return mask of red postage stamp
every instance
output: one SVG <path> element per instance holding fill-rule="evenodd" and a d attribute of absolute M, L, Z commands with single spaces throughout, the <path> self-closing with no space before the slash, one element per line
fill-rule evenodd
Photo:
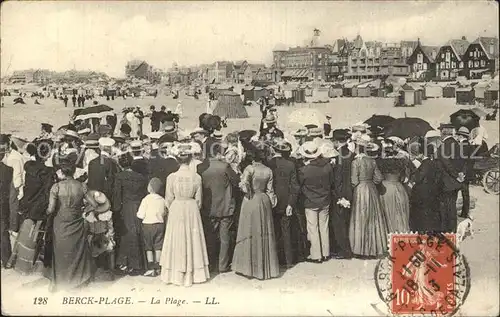
<path fill-rule="evenodd" d="M 381 297 L 387 304 L 391 313 L 395 315 L 414 315 L 451 316 L 456 312 L 467 295 L 470 284 L 467 264 L 455 246 L 455 234 L 428 235 L 424 234 L 394 234 L 390 236 L 389 245 L 390 256 L 385 261 L 385 266 L 380 262 L 376 274 L 377 288 Z M 388 279 L 385 283 L 381 280 Z"/>

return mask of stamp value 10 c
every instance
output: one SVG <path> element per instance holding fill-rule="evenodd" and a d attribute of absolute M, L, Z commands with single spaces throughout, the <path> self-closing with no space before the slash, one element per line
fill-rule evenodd
<path fill-rule="evenodd" d="M 456 234 L 391 234 L 389 241 L 389 256 L 379 261 L 375 271 L 375 281 L 380 298 L 388 305 L 390 311 L 393 315 L 450 316 L 456 313 L 468 294 L 470 287 L 469 270 L 466 260 L 459 252 L 455 245 Z"/>

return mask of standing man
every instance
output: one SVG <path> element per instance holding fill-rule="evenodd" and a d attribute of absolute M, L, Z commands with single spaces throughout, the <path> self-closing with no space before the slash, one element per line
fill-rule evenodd
<path fill-rule="evenodd" d="M 24 195 L 23 191 L 24 181 L 24 166 L 25 160 L 22 154 L 15 150 L 11 148 L 11 141 L 9 136 L 2 134 L 0 137 L 0 146 L 2 149 L 3 155 L 2 162 L 13 170 L 12 182 L 14 187 L 14 194 L 18 202 Z M 19 230 L 20 224 L 20 217 L 17 211 L 17 205 L 16 208 L 11 208 L 10 213 L 10 220 L 9 229 L 14 237 L 16 237 Z"/>
<path fill-rule="evenodd" d="M 466 160 L 460 157 L 462 152 L 460 145 L 455 136 L 455 131 L 453 125 L 449 124 L 441 124 L 439 128 L 441 131 L 442 143 L 437 154 L 438 162 L 443 174 L 443 179 L 440 214 L 441 214 L 441 232 L 456 232 L 457 226 L 457 214 L 456 203 L 458 195 L 458 191 L 462 188 L 465 178 Z"/>
<path fill-rule="evenodd" d="M 162 141 L 156 149 L 154 143 L 149 164 L 149 181 L 153 178 L 158 178 L 162 181 L 161 196 L 165 196 L 165 190 L 166 180 L 169 175 L 175 172 L 179 169 L 179 164 L 175 157 L 170 154 L 170 151 L 173 146 L 175 140 L 173 138 L 167 141 Z"/>
<path fill-rule="evenodd" d="M 351 165 L 355 155 L 348 148 L 348 142 L 350 135 L 347 129 L 338 129 L 333 131 L 332 136 L 334 147 L 339 153 L 337 165 L 334 167 L 335 183 L 335 196 L 340 200 L 343 198 L 352 204 L 353 190 L 351 183 Z M 336 258 L 352 258 L 352 252 L 349 240 L 349 231 L 351 208 L 343 206 L 337 203 L 339 201 L 333 201 L 330 226 L 333 234 L 331 241 L 332 252 Z"/>
<path fill-rule="evenodd" d="M 202 152 L 202 158 L 205 159 L 214 156 L 214 145 L 217 142 L 213 137 L 209 136 L 209 132 L 201 128 L 196 128 L 192 133 L 191 131 L 191 135 L 196 142 L 201 146 Z"/>
<path fill-rule="evenodd" d="M 297 179 L 296 166 L 289 158 L 291 151 L 291 145 L 282 139 L 279 139 L 274 141 L 273 148 L 275 151 L 275 156 L 269 161 L 269 166 L 273 172 L 274 187 L 277 198 L 277 204 L 273 213 L 274 219 L 274 225 L 278 247 L 280 262 L 290 269 L 294 263 L 292 247 L 291 228 L 291 216 L 296 204 L 299 187 Z"/>
<path fill-rule="evenodd" d="M 73 107 L 77 107 L 76 106 L 77 99 L 75 95 L 72 96 L 72 101 Z"/>
<path fill-rule="evenodd" d="M 474 173 L 473 169 L 474 163 L 474 157 L 470 157 L 472 156 L 474 147 L 469 141 L 470 135 L 468 127 L 460 127 L 457 133 L 457 139 L 460 145 L 462 151 L 461 155 L 465 162 L 465 179 L 460 190 L 462 195 L 463 201 L 462 209 L 460 215 L 461 217 L 465 218 L 469 217 L 470 205 L 470 200 L 469 187 L 470 181 L 474 180 Z"/>
<path fill-rule="evenodd" d="M 6 268 L 8 262 L 12 252 L 11 238 L 9 233 L 10 223 L 10 215 L 13 213 L 17 214 L 17 204 L 14 203 L 17 201 L 16 192 L 13 182 L 13 169 L 2 162 L 8 150 L 6 143 L 1 143 L 0 146 L 0 208 L 0 214 L 1 256 L 2 267 Z"/>
<path fill-rule="evenodd" d="M 304 160 L 304 166 L 299 169 L 298 180 L 301 194 L 304 198 L 304 205 L 307 224 L 307 233 L 311 244 L 310 251 L 310 256 L 306 260 L 307 262 L 318 263 L 328 260 L 330 252 L 329 239 L 329 211 L 332 200 L 332 194 L 334 190 L 334 172 L 329 159 L 321 158 L 321 152 L 316 142 L 309 141 L 303 144 L 301 153 Z"/>
<path fill-rule="evenodd" d="M 263 120 L 263 121 L 267 126 L 266 128 L 262 128 L 260 132 L 260 138 L 266 140 L 272 140 L 278 138 L 284 138 L 284 133 L 276 127 L 277 121 L 276 117 L 272 114 L 268 114 Z"/>
<path fill-rule="evenodd" d="M 231 258 L 230 253 L 230 229 L 233 224 L 233 216 L 235 209 L 235 200 L 232 193 L 233 187 L 238 186 L 239 181 L 239 177 L 230 166 L 223 158 L 223 148 L 217 143 L 213 148 L 212 156 L 197 166 L 197 172 L 202 178 L 203 193 L 202 208 L 202 217 L 206 239 L 208 253 L 212 271 L 221 273 L 229 271 Z"/>
<path fill-rule="evenodd" d="M 155 132 L 159 131 L 160 122 L 159 117 L 159 113 L 155 110 L 155 106 L 151 104 L 150 109 L 150 114 L 149 114 L 151 126 L 151 132 Z"/>
<path fill-rule="evenodd" d="M 63 99 L 63 100 L 65 107 L 67 107 L 68 101 L 69 100 L 66 94 Z"/>
<path fill-rule="evenodd" d="M 113 139 L 105 137 L 98 139 L 100 153 L 99 157 L 95 158 L 89 163 L 88 170 L 88 190 L 96 190 L 104 193 L 109 200 L 112 200 L 112 196 L 115 176 L 119 171 L 119 167 L 115 160 L 112 157 L 112 148 L 116 142 Z"/>

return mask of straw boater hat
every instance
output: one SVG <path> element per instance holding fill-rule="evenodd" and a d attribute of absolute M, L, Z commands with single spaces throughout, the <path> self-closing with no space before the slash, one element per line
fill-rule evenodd
<path fill-rule="evenodd" d="M 106 147 L 111 147 L 115 145 L 115 140 L 111 138 L 106 137 L 102 137 L 98 139 L 99 146 Z"/>
<path fill-rule="evenodd" d="M 76 139 L 80 139 L 80 135 L 75 131 L 71 130 L 66 130 L 64 135 L 67 137 L 75 138 Z"/>
<path fill-rule="evenodd" d="M 283 139 L 279 138 L 280 139 L 275 139 L 275 140 L 272 145 L 272 148 L 276 151 L 281 153 L 283 152 L 287 152 L 291 151 L 291 145 Z"/>
<path fill-rule="evenodd" d="M 309 137 L 322 137 L 323 135 L 323 130 L 321 128 L 317 127 L 318 128 L 313 128 L 309 129 L 308 134 Z"/>
<path fill-rule="evenodd" d="M 365 147 L 366 150 L 371 151 L 377 151 L 379 148 L 380 147 L 376 144 L 372 142 L 370 137 L 366 135 L 363 135 L 355 140 L 355 143 L 356 145 Z"/>
<path fill-rule="evenodd" d="M 304 137 L 308 135 L 308 130 L 305 128 L 301 128 L 299 129 L 293 133 L 293 136 L 296 137 Z"/>
<path fill-rule="evenodd" d="M 305 142 L 300 148 L 300 153 L 303 157 L 311 159 L 314 159 L 320 156 L 321 154 L 317 143 L 310 141 L 309 142 Z"/>
<path fill-rule="evenodd" d="M 208 131 L 203 129 L 203 128 L 198 127 L 194 129 L 190 134 L 192 136 L 197 135 L 195 134 L 200 134 L 208 136 L 209 134 L 209 132 Z"/>
<path fill-rule="evenodd" d="M 354 132 L 358 131 L 361 132 L 366 132 L 366 131 L 370 126 L 368 124 L 361 122 L 359 122 L 355 124 L 351 127 L 351 130 Z"/>
<path fill-rule="evenodd" d="M 460 127 L 457 132 L 457 135 L 460 135 L 468 138 L 470 136 L 470 132 L 468 128 L 466 127 Z"/>
<path fill-rule="evenodd" d="M 434 138 L 441 137 L 441 133 L 440 135 L 439 131 L 433 130 L 428 131 L 425 135 L 425 138 Z"/>
<path fill-rule="evenodd" d="M 176 146 L 176 156 L 181 157 L 186 157 L 193 154 L 193 151 L 192 144 L 188 143 L 181 143 Z"/>
<path fill-rule="evenodd" d="M 339 154 L 337 150 L 334 147 L 332 143 L 327 141 L 328 142 L 324 142 L 320 145 L 320 149 L 321 155 L 325 158 L 333 158 L 338 156 Z"/>
<path fill-rule="evenodd" d="M 264 123 L 268 124 L 272 123 L 276 123 L 277 122 L 276 117 L 272 114 L 268 114 L 263 120 Z"/>
<path fill-rule="evenodd" d="M 99 135 L 97 134 L 89 134 L 87 138 L 84 143 L 86 148 L 98 148 L 99 146 Z"/>
<path fill-rule="evenodd" d="M 143 149 L 143 145 L 142 141 L 138 140 L 133 140 L 135 141 L 131 141 L 129 145 L 130 145 L 130 149 L 133 151 L 141 151 Z"/>
<path fill-rule="evenodd" d="M 91 209 L 97 213 L 102 213 L 106 212 L 110 210 L 111 206 L 109 199 L 106 197 L 104 193 L 94 190 L 89 190 L 87 198 L 92 202 L 94 202 L 97 206 L 98 207 L 94 208 Z"/>
<path fill-rule="evenodd" d="M 216 130 L 216 131 L 213 132 L 213 137 L 218 140 L 221 140 L 223 136 L 221 131 Z"/>

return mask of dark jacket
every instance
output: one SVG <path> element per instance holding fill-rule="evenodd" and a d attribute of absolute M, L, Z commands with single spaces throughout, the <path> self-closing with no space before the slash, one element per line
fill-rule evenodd
<path fill-rule="evenodd" d="M 13 182 L 13 169 L 0 161 L 0 213 L 1 221 L 5 221 L 8 227 L 11 209 L 14 207 L 13 201 L 17 200 L 17 193 L 14 187 Z"/>
<path fill-rule="evenodd" d="M 270 160 L 268 164 L 273 173 L 274 189 L 277 199 L 276 212 L 284 212 L 288 205 L 295 207 L 299 190 L 299 186 L 297 178 L 297 173 L 295 164 L 291 160 L 281 157 L 275 157 Z"/>
<path fill-rule="evenodd" d="M 50 189 L 56 180 L 56 176 L 54 168 L 48 167 L 42 162 L 36 161 L 29 161 L 24 164 L 25 174 L 25 179 L 24 194 L 19 204 L 19 211 L 25 218 L 35 220 L 44 220 L 46 217 L 46 212 L 49 201 Z"/>
<path fill-rule="evenodd" d="M 215 138 L 208 136 L 205 141 L 201 144 L 200 145 L 202 149 L 203 159 L 210 158 L 212 157 L 212 151 L 214 144 L 218 143 L 218 142 Z"/>
<path fill-rule="evenodd" d="M 111 200 L 114 187 L 114 183 L 115 177 L 119 170 L 119 166 L 112 158 L 105 156 L 101 155 L 90 162 L 88 168 L 88 189 L 100 191 L 105 194 L 107 198 Z"/>
<path fill-rule="evenodd" d="M 335 193 L 338 198 L 344 198 L 350 201 L 352 200 L 353 190 L 351 183 L 351 168 L 352 162 L 354 158 L 354 154 L 348 148 L 346 144 L 338 149 L 339 154 L 338 159 L 338 164 L 334 167 L 335 177 Z"/>
<path fill-rule="evenodd" d="M 271 132 L 269 128 L 263 128 L 260 133 L 260 137 L 266 139 L 271 139 L 271 140 L 275 138 L 284 138 L 284 134 L 282 131 L 275 127 L 273 131 Z M 267 136 L 270 135 L 270 138 Z"/>
<path fill-rule="evenodd" d="M 149 170 L 150 172 L 149 164 L 149 160 L 144 158 L 134 158 L 134 160 L 132 162 L 131 169 L 136 172 L 141 174 L 147 177 L 149 176 Z"/>
<path fill-rule="evenodd" d="M 437 154 L 439 165 L 443 173 L 442 176 L 442 181 L 443 191 L 447 192 L 457 190 L 462 186 L 460 182 L 457 181 L 458 173 L 466 173 L 466 159 L 463 157 L 461 157 L 461 153 L 464 153 L 461 148 L 460 144 L 456 139 L 452 137 L 447 137 L 443 142 L 438 150 Z"/>
<path fill-rule="evenodd" d="M 299 169 L 298 178 L 301 194 L 304 198 L 304 208 L 322 208 L 331 204 L 333 198 L 334 186 L 334 173 L 333 168 L 328 159 L 318 158 Z"/>
<path fill-rule="evenodd" d="M 166 180 L 169 175 L 179 170 L 179 164 L 175 158 L 169 157 L 164 158 L 160 156 L 156 150 L 152 152 L 152 157 L 149 161 L 149 165 L 148 181 L 156 177 L 162 181 L 162 187 L 160 195 L 163 196 L 165 195 Z"/>
<path fill-rule="evenodd" d="M 202 213 L 204 216 L 217 217 L 225 217 L 233 215 L 234 211 L 233 192 L 233 187 L 237 187 L 239 182 L 239 177 L 230 166 L 229 164 L 218 159 L 213 158 L 211 159 L 205 160 L 197 166 L 197 172 L 202 178 L 203 197 L 202 204 Z"/>

